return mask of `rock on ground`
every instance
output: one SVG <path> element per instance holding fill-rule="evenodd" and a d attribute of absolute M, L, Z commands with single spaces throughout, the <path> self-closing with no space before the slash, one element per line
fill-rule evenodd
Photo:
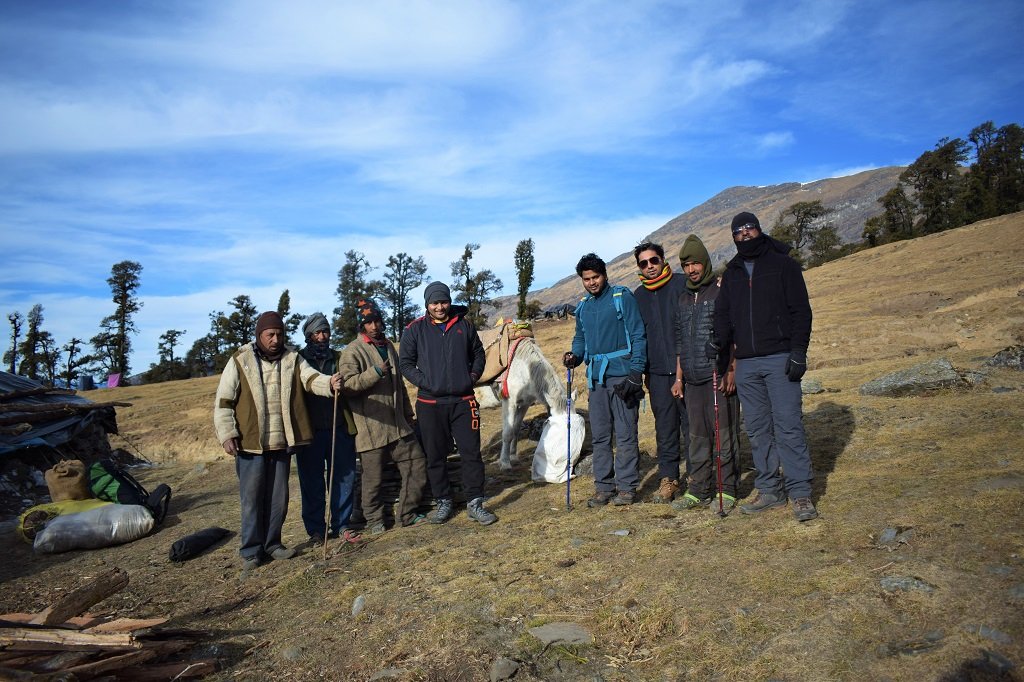
<path fill-rule="evenodd" d="M 940 389 L 964 387 L 965 382 L 947 358 L 940 358 L 933 361 L 919 364 L 907 369 L 897 371 L 870 381 L 861 386 L 860 394 L 887 397 L 898 397 L 920 395 Z"/>

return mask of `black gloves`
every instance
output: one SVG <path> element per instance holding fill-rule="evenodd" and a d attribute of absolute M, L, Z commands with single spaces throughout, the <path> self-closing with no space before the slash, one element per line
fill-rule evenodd
<path fill-rule="evenodd" d="M 628 408 L 633 409 L 637 407 L 644 396 L 644 392 L 642 382 L 642 373 L 638 372 L 632 372 L 625 380 L 617 384 L 613 388 L 613 393 L 621 399 L 625 403 Z"/>
<path fill-rule="evenodd" d="M 794 350 L 790 354 L 786 366 L 786 372 L 788 379 L 792 382 L 799 382 L 805 373 L 807 368 L 806 359 L 806 351 Z"/>
<path fill-rule="evenodd" d="M 579 365 L 581 361 L 579 357 L 574 355 L 571 351 L 564 353 L 562 359 L 563 365 L 567 368 L 574 368 Z"/>

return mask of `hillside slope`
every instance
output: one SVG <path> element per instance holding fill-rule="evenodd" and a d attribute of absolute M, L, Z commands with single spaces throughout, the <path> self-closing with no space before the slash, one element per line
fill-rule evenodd
<path fill-rule="evenodd" d="M 481 415 L 491 504 L 501 521 L 484 529 L 460 514 L 448 525 L 392 530 L 358 548 L 331 545 L 328 558 L 308 549 L 295 560 L 268 564 L 243 581 L 237 578 L 236 538 L 181 567 L 167 563 L 167 549 L 181 535 L 212 525 L 238 529 L 237 483 L 232 465 L 213 438 L 210 415 L 216 379 L 98 391 L 89 397 L 132 401 L 134 407 L 118 411 L 122 432 L 160 464 L 144 475 L 147 482 L 167 481 L 176 490 L 168 522 L 156 534 L 125 546 L 41 557 L 9 536 L 0 540 L 1 611 L 35 611 L 105 567 L 121 566 L 132 576 L 128 588 L 93 609 L 127 617 L 172 616 L 170 626 L 210 631 L 206 653 L 222 660 L 218 679 L 485 680 L 500 657 L 519 664 L 515 680 L 1018 680 L 1024 655 L 1024 434 L 1024 372 L 985 367 L 984 360 L 1024 335 L 1024 214 L 1015 214 L 916 240 L 872 249 L 806 272 L 815 316 L 808 380 L 820 381 L 826 391 L 805 397 L 804 416 L 816 474 L 814 493 L 822 518 L 799 525 L 786 510 L 753 517 L 682 513 L 654 503 L 589 511 L 584 504 L 593 483 L 580 478 L 571 483 L 572 511 L 565 511 L 565 486 L 532 484 L 524 464 L 508 474 L 497 470 L 499 415 L 494 409 Z M 984 377 L 975 387 L 901 400 L 862 396 L 857 387 L 883 374 L 941 356 Z M 594 636 L 591 644 L 542 646 L 528 628 L 557 621 L 575 622 Z M 537 339 L 552 361 L 566 348 L 573 333 L 572 320 L 537 323 Z M 643 500 L 657 487 L 652 415 L 641 413 Z M 303 542 L 295 481 L 285 540 Z M 902 533 L 903 542 L 879 544 L 886 528 Z M 745 470 L 740 494 L 751 494 L 752 472 Z M 520 453 L 533 451 L 526 428 L 521 436 Z M 527 416 L 534 422 L 544 414 L 536 405 Z M 352 616 L 357 596 L 366 606 Z"/>

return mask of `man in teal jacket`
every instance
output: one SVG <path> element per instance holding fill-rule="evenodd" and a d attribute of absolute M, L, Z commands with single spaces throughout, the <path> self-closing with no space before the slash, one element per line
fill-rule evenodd
<path fill-rule="evenodd" d="M 595 493 L 588 501 L 588 507 L 602 506 L 610 502 L 616 505 L 628 505 L 634 503 L 639 482 L 638 407 L 643 394 L 643 374 L 647 360 L 647 343 L 644 324 L 633 294 L 625 287 L 608 285 L 606 263 L 595 254 L 589 253 L 581 258 L 576 268 L 587 293 L 576 309 L 576 329 L 571 350 L 564 354 L 563 363 L 567 368 L 586 363 L 593 451 Z M 611 442 L 614 432 L 616 444 L 614 455 Z"/>

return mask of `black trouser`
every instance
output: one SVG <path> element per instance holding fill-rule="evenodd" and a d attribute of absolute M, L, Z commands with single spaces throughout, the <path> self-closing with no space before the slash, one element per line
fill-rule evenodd
<path fill-rule="evenodd" d="M 688 492 L 699 499 L 707 500 L 717 491 L 717 473 L 715 433 L 715 401 L 717 392 L 718 410 L 718 424 L 723 492 L 735 498 L 739 481 L 736 443 L 738 438 L 740 404 L 737 395 L 727 396 L 720 391 L 715 391 L 713 381 L 709 381 L 698 385 L 685 383 L 684 390 L 689 417 L 690 433 L 690 457 L 691 467 Z"/>
<path fill-rule="evenodd" d="M 479 406 L 474 398 L 471 396 L 453 403 L 427 402 L 421 399 L 417 401 L 416 413 L 427 461 L 427 472 L 432 494 L 435 499 L 452 498 L 447 466 L 447 459 L 453 437 L 461 459 L 461 472 L 466 501 L 484 496 L 484 468 L 481 453 Z"/>
<path fill-rule="evenodd" d="M 671 395 L 671 388 L 675 380 L 675 375 L 648 374 L 647 379 L 651 410 L 654 417 L 657 448 L 658 477 L 679 480 L 682 472 L 684 483 L 689 470 L 689 422 L 685 402 Z"/>

